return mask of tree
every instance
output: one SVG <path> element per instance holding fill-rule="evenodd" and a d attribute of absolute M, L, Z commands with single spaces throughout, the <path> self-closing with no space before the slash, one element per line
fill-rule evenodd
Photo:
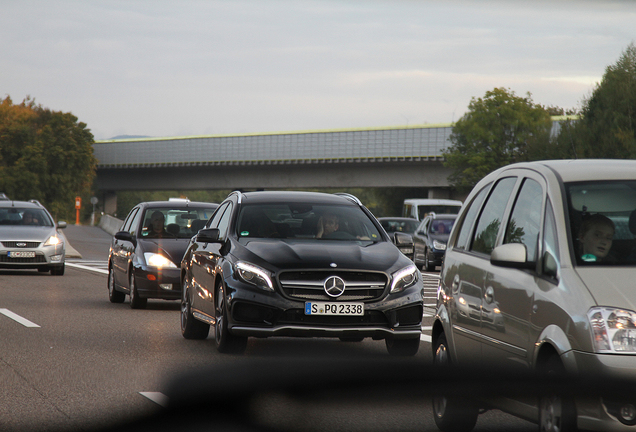
<path fill-rule="evenodd" d="M 445 166 L 453 168 L 455 172 L 448 178 L 452 185 L 460 189 L 468 189 L 475 185 L 478 181 L 493 170 L 511 163 L 529 160 L 533 155 L 541 153 L 548 145 L 550 140 L 551 120 L 550 115 L 544 107 L 533 103 L 529 92 L 525 98 L 516 96 L 514 92 L 504 88 L 497 88 L 487 92 L 483 98 L 472 98 L 466 114 L 454 125 L 450 138 L 452 145 L 444 151 Z"/>
<path fill-rule="evenodd" d="M 89 194 L 95 174 L 96 160 L 93 154 L 93 134 L 74 115 L 51 110 L 35 104 L 34 100 L 27 98 L 19 105 L 14 105 L 9 96 L 0 101 L 0 190 L 6 193 L 11 199 L 22 200 L 37 199 L 55 215 L 61 218 L 71 218 L 74 213 L 74 197 Z"/>
<path fill-rule="evenodd" d="M 572 123 L 571 130 L 562 129 L 559 139 L 559 145 L 571 148 L 570 157 L 587 158 L 636 158 L 636 139 L 635 135 L 636 121 L 636 46 L 632 42 L 623 53 L 616 64 L 608 66 L 602 79 L 588 99 L 584 101 L 581 113 L 580 120 Z"/>

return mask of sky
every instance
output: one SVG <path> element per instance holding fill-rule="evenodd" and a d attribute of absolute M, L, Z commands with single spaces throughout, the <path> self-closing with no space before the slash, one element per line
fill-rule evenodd
<path fill-rule="evenodd" d="M 506 87 L 522 98 L 529 92 L 535 104 L 568 108 L 578 108 L 600 82 L 607 66 L 615 64 L 630 43 L 636 42 L 636 1 L 536 0 L 437 0 L 173 0 L 120 1 L 64 0 L 0 0 L 0 98 L 10 97 L 17 104 L 29 95 L 36 103 L 52 110 L 72 113 L 90 129 L 97 141 L 124 135 L 167 137 L 404 126 L 453 123 L 464 115 L 472 98 L 478 98 L 496 87 Z"/>

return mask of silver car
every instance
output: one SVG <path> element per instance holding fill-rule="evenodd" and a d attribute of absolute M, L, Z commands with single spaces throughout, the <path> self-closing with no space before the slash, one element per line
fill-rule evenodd
<path fill-rule="evenodd" d="M 554 373 L 566 372 L 636 378 L 636 160 L 558 160 L 510 165 L 493 172 L 478 183 L 467 198 L 450 236 L 440 276 L 436 315 L 432 333 L 434 359 L 438 363 L 450 363 L 461 366 L 473 365 Z M 542 430 L 633 430 L 636 423 L 636 400 L 624 400 L 579 398 L 574 400 L 563 398 L 544 398 L 540 401 L 499 401 L 499 408 L 540 424 Z M 471 430 L 481 406 L 476 405 L 458 417 L 458 401 L 439 397 L 434 406 L 436 420 L 441 430 Z"/>
<path fill-rule="evenodd" d="M 52 275 L 63 275 L 65 268 L 65 244 L 64 237 L 56 230 L 66 227 L 66 222 L 61 221 L 56 224 L 49 212 L 38 201 L 20 201 L 0 200 L 0 269 L 36 269 L 42 272 L 50 271 Z"/>

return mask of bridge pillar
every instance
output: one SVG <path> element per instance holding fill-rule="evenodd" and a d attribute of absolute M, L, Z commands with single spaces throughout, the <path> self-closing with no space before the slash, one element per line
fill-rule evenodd
<path fill-rule="evenodd" d="M 115 191 L 103 191 L 103 204 L 104 202 L 103 210 L 105 214 L 112 215 L 116 215 L 117 211 L 117 195 Z"/>

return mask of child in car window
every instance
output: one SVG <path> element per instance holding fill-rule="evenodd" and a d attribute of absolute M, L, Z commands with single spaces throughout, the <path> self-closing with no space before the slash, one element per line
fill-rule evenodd
<path fill-rule="evenodd" d="M 590 216 L 584 217 L 579 232 L 579 238 L 581 245 L 581 259 L 587 262 L 591 262 L 607 260 L 612 244 L 615 231 L 615 226 L 612 220 L 605 216 L 600 214 L 595 214 Z"/>

